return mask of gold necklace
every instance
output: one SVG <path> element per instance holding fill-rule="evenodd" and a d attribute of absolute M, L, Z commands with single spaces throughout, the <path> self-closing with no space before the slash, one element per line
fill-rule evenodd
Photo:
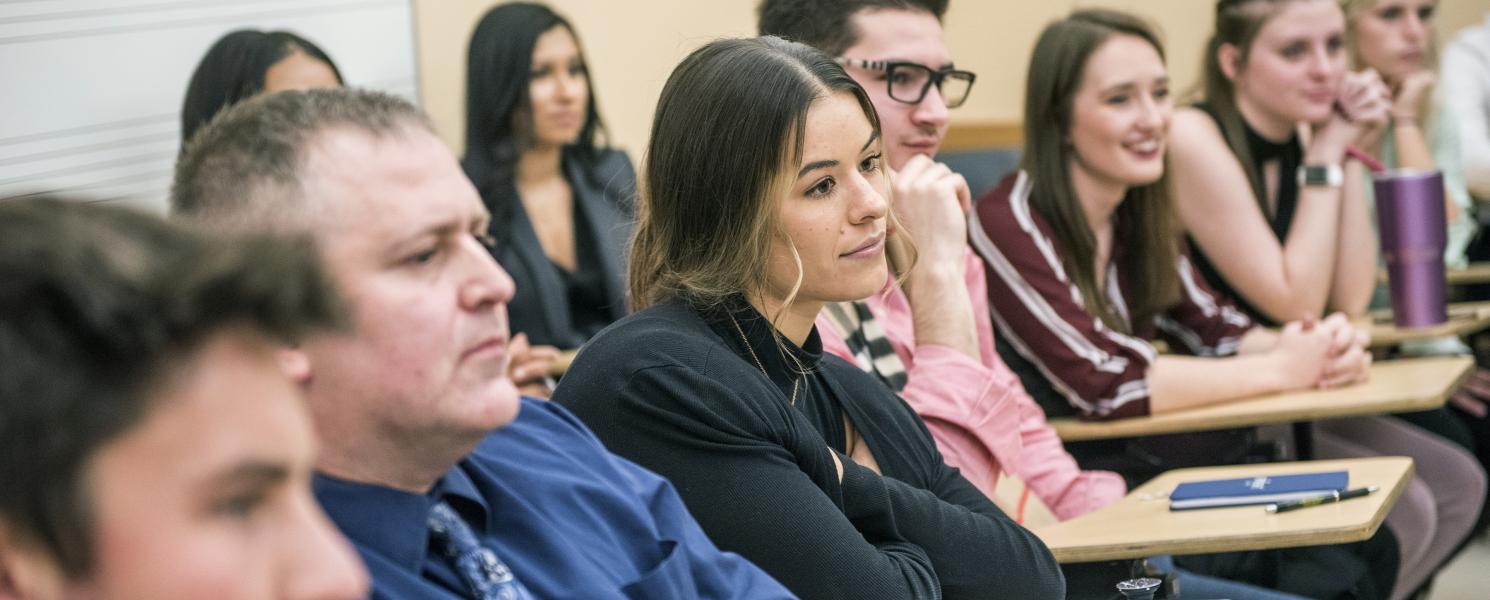
<path fill-rule="evenodd" d="M 766 370 L 743 331 L 743 330 L 731 313 L 728 313 L 730 320 L 754 361 L 763 374 L 770 380 L 769 374 Z M 790 405 L 794 406 L 797 398 L 798 388 L 801 379 L 800 375 L 793 380 L 792 392 L 790 398 Z"/>

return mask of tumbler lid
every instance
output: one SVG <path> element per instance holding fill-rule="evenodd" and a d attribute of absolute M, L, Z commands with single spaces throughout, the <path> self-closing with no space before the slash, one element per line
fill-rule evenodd
<path fill-rule="evenodd" d="M 1372 179 L 1376 181 L 1387 180 L 1402 180 L 1425 179 L 1437 176 L 1441 176 L 1441 171 L 1434 169 L 1398 168 L 1393 168 L 1381 173 L 1372 173 Z"/>

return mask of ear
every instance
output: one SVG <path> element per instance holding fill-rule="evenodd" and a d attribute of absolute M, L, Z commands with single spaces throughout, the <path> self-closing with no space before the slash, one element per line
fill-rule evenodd
<path fill-rule="evenodd" d="M 276 358 L 282 371 L 298 386 L 306 386 L 310 380 L 312 373 L 311 361 L 306 353 L 298 346 L 286 346 L 276 350 Z"/>
<path fill-rule="evenodd" d="M 1235 81 L 1240 70 L 1241 53 L 1239 48 L 1233 44 L 1223 43 L 1218 46 L 1217 51 L 1216 59 L 1223 75 L 1229 80 Z"/>
<path fill-rule="evenodd" d="M 37 600 L 43 598 L 60 598 L 63 579 L 55 565 L 32 549 L 19 543 L 7 523 L 0 518 L 0 600 Z"/>

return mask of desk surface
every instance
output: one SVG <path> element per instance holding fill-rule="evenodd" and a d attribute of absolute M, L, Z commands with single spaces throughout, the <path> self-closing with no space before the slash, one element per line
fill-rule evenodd
<path fill-rule="evenodd" d="M 1062 563 L 1128 559 L 1163 554 L 1194 554 L 1342 543 L 1363 540 L 1374 534 L 1414 471 L 1410 457 L 1374 457 L 1370 458 L 1197 468 L 1168 471 L 1136 489 L 1120 501 L 1102 509 L 1065 522 L 1032 529 Z M 1379 491 L 1366 497 L 1278 514 L 1268 514 L 1261 505 L 1169 512 L 1167 496 L 1181 482 L 1226 478 L 1337 470 L 1348 470 L 1350 488 L 1378 485 Z"/>
<path fill-rule="evenodd" d="M 1490 328 L 1490 302 L 1463 302 L 1448 305 L 1448 320 L 1442 324 L 1426 327 L 1405 329 L 1398 328 L 1393 325 L 1390 309 L 1372 311 L 1369 317 L 1369 328 L 1371 335 L 1371 347 L 1376 348 L 1395 346 L 1404 342 L 1447 337 L 1459 337 L 1469 335 Z M 1357 326 L 1366 326 L 1363 322 Z"/>
<path fill-rule="evenodd" d="M 1465 285 L 1490 283 L 1490 262 L 1473 262 L 1461 268 L 1449 267 L 1445 268 L 1445 280 L 1450 285 Z M 1383 270 L 1378 273 L 1378 281 L 1382 283 L 1388 283 L 1388 273 Z"/>
<path fill-rule="evenodd" d="M 1368 382 L 1349 387 L 1323 391 L 1315 390 L 1293 392 L 1217 404 L 1159 415 L 1108 421 L 1081 421 L 1073 418 L 1051 419 L 1050 423 L 1065 442 L 1211 430 L 1274 423 L 1298 422 L 1339 417 L 1425 410 L 1441 406 L 1473 368 L 1473 359 L 1465 356 L 1452 356 L 1393 360 L 1373 364 Z"/>
<path fill-rule="evenodd" d="M 556 378 L 562 376 L 569 368 L 578 352 L 577 349 L 561 350 L 559 356 L 551 365 L 549 371 L 549 375 Z"/>
<path fill-rule="evenodd" d="M 1477 262 L 1469 264 L 1462 268 L 1446 268 L 1446 281 L 1451 285 L 1460 285 L 1490 283 L 1490 262 Z"/>

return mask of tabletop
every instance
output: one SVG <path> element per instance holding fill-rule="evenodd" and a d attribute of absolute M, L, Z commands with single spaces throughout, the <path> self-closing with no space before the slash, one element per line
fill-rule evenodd
<path fill-rule="evenodd" d="M 1357 326 L 1368 328 L 1371 334 L 1371 347 L 1378 348 L 1395 346 L 1404 342 L 1447 337 L 1459 337 L 1477 333 L 1490 327 L 1490 302 L 1450 303 L 1447 308 L 1448 320 L 1444 323 L 1432 326 L 1413 328 L 1398 328 L 1393 323 L 1390 309 L 1383 309 L 1371 312 L 1369 316 L 1357 322 Z"/>
<path fill-rule="evenodd" d="M 1164 554 L 1197 554 L 1353 542 L 1372 537 L 1414 472 L 1411 458 L 1395 456 L 1334 460 L 1192 468 L 1169 471 L 1140 486 L 1112 505 L 1065 522 L 1033 527 L 1032 531 L 1045 542 L 1059 562 L 1066 563 L 1129 559 Z M 1277 514 L 1267 513 L 1261 505 L 1206 509 L 1173 512 L 1168 509 L 1168 495 L 1180 482 L 1325 471 L 1347 470 L 1351 489 L 1375 485 L 1380 490 L 1364 497 Z"/>
<path fill-rule="evenodd" d="M 1473 359 L 1467 356 L 1409 358 L 1373 363 L 1367 382 L 1330 390 L 1304 390 L 1220 403 L 1162 414 L 1108 421 L 1083 421 L 1073 418 L 1050 419 L 1049 423 L 1066 442 L 1212 430 L 1275 423 L 1286 423 L 1342 417 L 1427 410 L 1441 406 L 1473 369 Z"/>

